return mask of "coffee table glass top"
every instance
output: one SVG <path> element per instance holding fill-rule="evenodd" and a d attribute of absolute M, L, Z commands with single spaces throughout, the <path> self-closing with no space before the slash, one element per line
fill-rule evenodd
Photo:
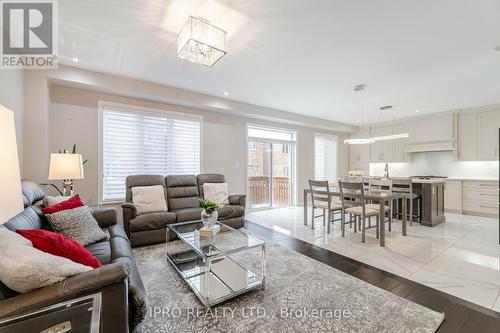
<path fill-rule="evenodd" d="M 215 224 L 220 227 L 220 231 L 212 237 L 200 236 L 199 230 L 204 227 L 202 221 L 191 221 L 168 225 L 167 227 L 186 243 L 190 245 L 194 250 L 202 256 L 207 258 L 220 255 L 252 248 L 260 246 L 265 242 L 251 235 L 247 234 L 218 222 Z"/>

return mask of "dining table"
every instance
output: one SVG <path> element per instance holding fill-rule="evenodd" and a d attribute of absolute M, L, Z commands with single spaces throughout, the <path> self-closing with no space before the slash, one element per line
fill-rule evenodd
<path fill-rule="evenodd" d="M 406 208 L 407 198 L 410 198 L 410 194 L 408 193 L 391 190 L 379 189 L 365 189 L 363 194 L 365 199 L 379 204 L 379 221 L 385 221 L 385 205 L 393 200 L 402 199 L 402 212 L 406 212 Z M 304 225 L 307 225 L 307 216 L 308 198 L 311 192 L 310 188 L 306 188 L 304 191 Z M 379 223 L 379 236 L 380 246 L 385 247 L 385 222 L 381 223 Z M 344 196 L 357 199 L 361 197 L 361 193 L 357 191 L 344 190 Z M 402 214 L 402 235 L 407 237 L 407 218 L 406 214 Z M 330 186 L 329 191 L 330 195 L 339 197 L 341 196 L 340 189 L 336 186 Z M 315 193 L 327 195 L 327 191 L 315 191 Z"/>

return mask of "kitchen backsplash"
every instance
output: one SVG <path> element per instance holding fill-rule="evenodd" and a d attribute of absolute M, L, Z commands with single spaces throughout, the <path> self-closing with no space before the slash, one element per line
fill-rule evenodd
<path fill-rule="evenodd" d="M 452 152 L 428 152 L 424 153 L 413 153 L 411 157 L 411 162 L 405 163 L 389 163 L 390 176 L 434 175 L 435 176 L 446 176 L 452 178 L 496 179 L 499 178 L 499 161 L 456 161 Z M 383 176 L 385 163 L 370 163 L 370 175 L 375 176 Z"/>

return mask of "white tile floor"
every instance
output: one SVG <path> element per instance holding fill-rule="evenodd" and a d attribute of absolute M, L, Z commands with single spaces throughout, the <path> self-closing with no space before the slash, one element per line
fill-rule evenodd
<path fill-rule="evenodd" d="M 314 231 L 310 226 L 310 212 L 308 216 L 308 226 L 303 225 L 303 207 L 292 207 L 277 209 L 251 212 L 246 215 L 248 220 L 277 231 L 398 275 L 494 310 L 500 313 L 500 247 L 498 243 L 498 233 L 499 223 L 497 219 L 451 214 L 446 214 L 447 221 L 435 227 L 425 227 L 416 223 L 408 227 L 408 237 L 401 236 L 401 221 L 394 221 L 391 233 L 386 230 L 386 248 L 380 247 L 375 235 L 375 229 L 367 230 L 366 244 L 361 243 L 361 233 L 354 234 L 353 229 L 347 229 L 346 238 L 341 237 L 340 226 L 337 222 L 328 236 L 323 228 L 322 218 L 317 218 Z"/>

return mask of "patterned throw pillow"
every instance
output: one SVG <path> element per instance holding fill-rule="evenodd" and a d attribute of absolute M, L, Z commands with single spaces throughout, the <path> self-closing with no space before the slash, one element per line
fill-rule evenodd
<path fill-rule="evenodd" d="M 46 215 L 49 223 L 55 232 L 57 232 L 74 240 L 83 246 L 85 246 L 99 241 L 107 237 L 94 218 L 88 206 L 84 206 L 76 208 L 62 211 L 52 214 Z"/>

